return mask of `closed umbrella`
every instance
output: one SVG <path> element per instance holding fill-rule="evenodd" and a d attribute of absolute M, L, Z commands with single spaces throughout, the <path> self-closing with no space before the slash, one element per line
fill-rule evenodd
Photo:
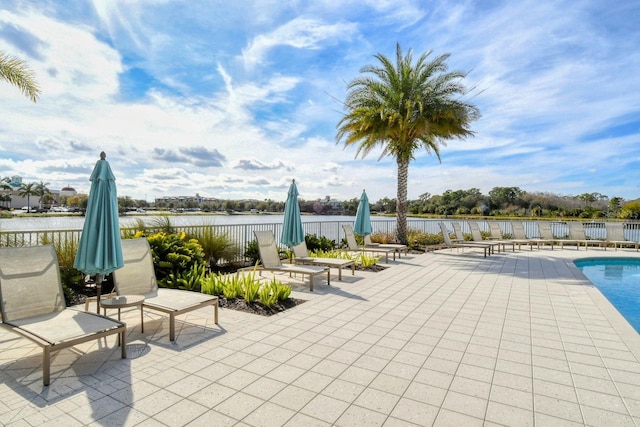
<path fill-rule="evenodd" d="M 100 152 L 100 159 L 96 164 L 90 179 L 91 186 L 83 229 L 74 263 L 74 267 L 86 274 L 96 275 L 97 307 L 99 314 L 100 306 L 100 300 L 101 284 L 104 277 L 124 265 L 122 251 L 118 212 L 118 204 L 115 178 L 107 161 L 105 152 Z"/>
<path fill-rule="evenodd" d="M 370 219 L 370 211 L 368 198 L 365 191 L 363 190 L 357 210 L 356 215 L 354 226 L 354 232 L 360 236 L 364 236 L 372 234 L 372 227 Z"/>
<path fill-rule="evenodd" d="M 285 205 L 284 218 L 281 239 L 281 243 L 288 245 L 290 247 L 296 246 L 304 241 L 304 234 L 300 212 L 298 197 L 299 194 L 294 180 L 293 180 L 288 192 L 288 196 Z"/>

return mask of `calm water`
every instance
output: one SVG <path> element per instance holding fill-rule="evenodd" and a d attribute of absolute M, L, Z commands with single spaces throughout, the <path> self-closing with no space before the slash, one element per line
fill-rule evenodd
<path fill-rule="evenodd" d="M 30 217 L 0 218 L 0 231 L 59 230 L 82 230 L 84 222 L 84 217 L 74 216 L 65 216 L 47 215 L 49 216 Z M 169 215 L 171 223 L 176 226 L 189 225 L 215 225 L 283 223 L 283 215 L 190 215 Z M 139 218 L 152 226 L 157 216 L 150 214 L 145 215 L 129 215 L 120 217 L 120 226 L 124 228 L 134 226 Z M 303 222 L 336 221 L 354 221 L 354 216 L 326 216 L 302 215 Z M 381 218 L 379 219 L 393 220 L 393 218 Z"/>
<path fill-rule="evenodd" d="M 640 260 L 629 258 L 590 258 L 576 261 L 576 266 L 581 269 L 583 273 L 604 295 L 640 334 Z"/>

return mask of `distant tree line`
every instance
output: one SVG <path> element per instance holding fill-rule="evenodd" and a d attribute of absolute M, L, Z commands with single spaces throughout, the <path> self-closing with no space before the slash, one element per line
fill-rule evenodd
<path fill-rule="evenodd" d="M 627 201 L 620 197 L 611 197 L 598 193 L 587 193 L 567 196 L 546 192 L 528 192 L 516 187 L 494 187 L 486 195 L 476 188 L 465 190 L 448 190 L 439 195 L 423 194 L 417 199 L 408 201 L 409 214 L 441 216 L 462 215 L 535 217 L 604 218 L 640 219 L 640 199 Z M 262 201 L 252 200 L 218 200 L 199 207 L 193 202 L 186 202 L 179 206 L 160 205 L 154 206 L 159 209 L 184 208 L 200 208 L 205 211 L 238 211 L 283 212 L 285 203 L 267 199 Z M 385 197 L 375 202 L 371 202 L 370 209 L 372 213 L 389 214 L 396 214 L 396 200 Z M 301 213 L 325 214 L 326 205 L 317 200 L 309 200 L 299 199 Z M 121 208 L 149 207 L 150 204 L 142 200 L 135 200 L 127 196 L 119 198 Z M 359 202 L 359 198 L 342 201 L 342 215 L 355 215 Z"/>
<path fill-rule="evenodd" d="M 485 195 L 476 188 L 472 188 L 468 190 L 448 190 L 440 195 L 422 194 L 419 199 L 410 201 L 410 214 L 431 214 L 440 216 L 453 215 L 514 216 L 553 217 L 640 219 L 640 200 L 626 201 L 621 197 L 611 197 L 598 193 L 585 193 L 573 196 L 566 196 L 545 192 L 527 192 L 517 187 L 495 187 Z"/>

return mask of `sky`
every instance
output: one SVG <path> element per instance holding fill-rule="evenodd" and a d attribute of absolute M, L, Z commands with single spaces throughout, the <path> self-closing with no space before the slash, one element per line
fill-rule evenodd
<path fill-rule="evenodd" d="M 43 92 L 35 105 L 12 84 L 0 80 L 0 177 L 21 176 L 24 182 L 46 182 L 53 191 L 69 185 L 84 194 L 90 191 L 89 175 L 103 150 L 116 177 L 118 195 L 151 201 L 158 197 L 196 195 L 225 199 L 285 200 L 289 184 L 295 178 L 301 199 L 355 199 L 365 188 L 371 201 L 397 197 L 396 161 L 374 150 L 364 159 L 335 139 L 349 82 L 361 75 L 361 67 L 378 64 L 374 56 L 379 53 L 395 60 L 396 43 L 416 57 L 431 50 L 430 58 L 449 53 L 448 69 L 465 71 L 466 100 L 476 104 L 482 116 L 470 125 L 475 135 L 465 140 L 450 140 L 441 149 L 441 160 L 424 150 L 417 150 L 409 168 L 408 197 L 416 200 L 421 194 L 476 188 L 486 194 L 494 187 L 518 187 L 526 191 L 573 195 L 596 192 L 629 200 L 640 198 L 640 0 L 601 1 L 478 0 L 474 1 L 324 0 L 193 1 L 189 0 L 9 0 L 0 2 L 0 50 L 29 63 Z"/>

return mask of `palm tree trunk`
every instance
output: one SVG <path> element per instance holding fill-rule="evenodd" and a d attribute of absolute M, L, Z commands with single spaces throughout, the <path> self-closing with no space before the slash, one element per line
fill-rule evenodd
<path fill-rule="evenodd" d="M 408 161 L 397 158 L 397 207 L 396 205 L 397 213 L 397 227 L 396 232 L 398 241 L 403 244 L 408 245 L 407 230 L 407 191 L 408 169 L 409 163 Z"/>

